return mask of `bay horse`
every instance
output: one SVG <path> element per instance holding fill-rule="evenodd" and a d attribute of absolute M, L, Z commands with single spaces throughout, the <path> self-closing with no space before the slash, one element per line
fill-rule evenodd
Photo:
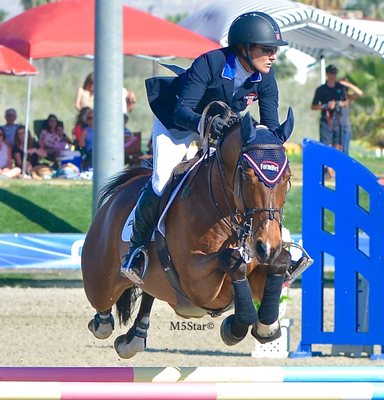
<path fill-rule="evenodd" d="M 167 302 L 179 316 L 186 318 L 220 314 L 234 307 L 234 313 L 225 318 L 221 326 L 221 338 L 229 346 L 242 341 L 251 326 L 251 334 L 262 343 L 274 340 L 281 334 L 278 318 L 279 303 L 283 279 L 292 259 L 282 242 L 282 223 L 283 211 L 290 175 L 290 169 L 283 144 L 289 137 L 293 128 L 293 114 L 289 112 L 289 118 L 273 133 L 265 127 L 255 127 L 249 113 L 240 119 L 218 140 L 215 151 L 207 151 L 185 180 L 164 217 L 165 237 L 156 231 L 156 241 L 152 241 L 148 250 L 149 265 L 142 284 L 135 285 L 120 273 L 121 258 L 127 253 L 129 243 L 122 240 L 122 230 L 144 186 L 151 176 L 151 170 L 139 167 L 128 169 L 114 177 L 104 189 L 98 210 L 86 236 L 82 252 L 82 270 L 85 293 L 96 312 L 88 327 L 97 338 L 103 339 L 110 336 L 114 328 L 112 308 L 116 303 L 120 323 L 126 324 L 133 314 L 135 301 L 141 296 L 141 304 L 134 323 L 127 333 L 116 338 L 114 347 L 120 357 L 128 358 L 145 349 L 151 309 L 154 298 Z M 254 300 L 262 303 L 257 311 L 254 305 Z"/>

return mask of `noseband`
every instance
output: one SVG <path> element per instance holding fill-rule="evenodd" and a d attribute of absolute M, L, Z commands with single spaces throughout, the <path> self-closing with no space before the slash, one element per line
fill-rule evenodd
<path fill-rule="evenodd" d="M 209 186 L 211 199 L 217 211 L 235 235 L 239 247 L 245 249 L 245 244 L 248 237 L 254 232 L 256 233 L 263 225 L 268 220 L 276 220 L 281 229 L 283 217 L 283 208 L 267 207 L 253 208 L 249 208 L 246 204 L 243 193 L 244 179 L 244 169 L 242 163 L 243 155 L 251 150 L 273 150 L 284 149 L 284 145 L 274 144 L 252 144 L 241 149 L 236 166 L 236 170 L 239 174 L 237 193 L 237 197 L 240 198 L 243 204 L 243 210 L 238 209 L 234 210 L 231 206 L 227 194 L 226 187 L 228 187 L 231 193 L 235 195 L 233 184 L 229 180 L 226 175 L 223 166 L 223 159 L 219 145 L 216 150 L 216 161 L 218 166 L 220 186 L 229 212 L 230 218 L 229 222 L 220 210 L 214 198 L 211 181 L 212 179 L 210 172 Z M 261 220 L 255 229 L 253 229 L 253 216 L 260 213 L 267 213 L 267 216 Z"/>

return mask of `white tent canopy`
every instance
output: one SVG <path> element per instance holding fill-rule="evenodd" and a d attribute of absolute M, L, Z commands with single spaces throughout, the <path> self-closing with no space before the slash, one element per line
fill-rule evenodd
<path fill-rule="evenodd" d="M 384 39 L 378 37 L 373 33 L 359 28 L 354 24 L 349 24 L 348 20 L 334 16 L 326 12 L 307 5 L 289 0 L 220 0 L 192 14 L 181 21 L 180 25 L 197 32 L 212 40 L 220 42 L 223 46 L 227 46 L 227 35 L 231 22 L 240 14 L 250 11 L 259 11 L 268 13 L 277 21 L 283 34 L 283 38 L 288 41 L 291 47 L 299 50 L 317 59 L 330 58 L 341 56 L 353 59 L 368 54 L 384 57 Z"/>

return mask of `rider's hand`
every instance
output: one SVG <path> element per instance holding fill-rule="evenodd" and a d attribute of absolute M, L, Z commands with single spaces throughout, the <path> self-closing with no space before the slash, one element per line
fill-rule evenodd
<path fill-rule="evenodd" d="M 227 122 L 221 118 L 217 116 L 213 118 L 210 131 L 211 131 L 211 133 L 215 139 L 222 135 L 223 129 L 229 126 Z"/>

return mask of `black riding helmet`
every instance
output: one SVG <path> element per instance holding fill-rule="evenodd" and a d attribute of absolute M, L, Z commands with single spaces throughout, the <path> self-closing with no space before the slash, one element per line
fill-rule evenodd
<path fill-rule="evenodd" d="M 252 69 L 256 70 L 251 62 L 249 54 L 249 45 L 256 44 L 267 46 L 285 46 L 289 43 L 283 40 L 282 41 L 280 29 L 275 20 L 267 14 L 255 11 L 242 14 L 233 21 L 229 29 L 228 36 L 228 45 L 234 49 L 239 54 L 237 46 L 240 45 L 245 45 L 247 55 L 245 59 Z"/>

